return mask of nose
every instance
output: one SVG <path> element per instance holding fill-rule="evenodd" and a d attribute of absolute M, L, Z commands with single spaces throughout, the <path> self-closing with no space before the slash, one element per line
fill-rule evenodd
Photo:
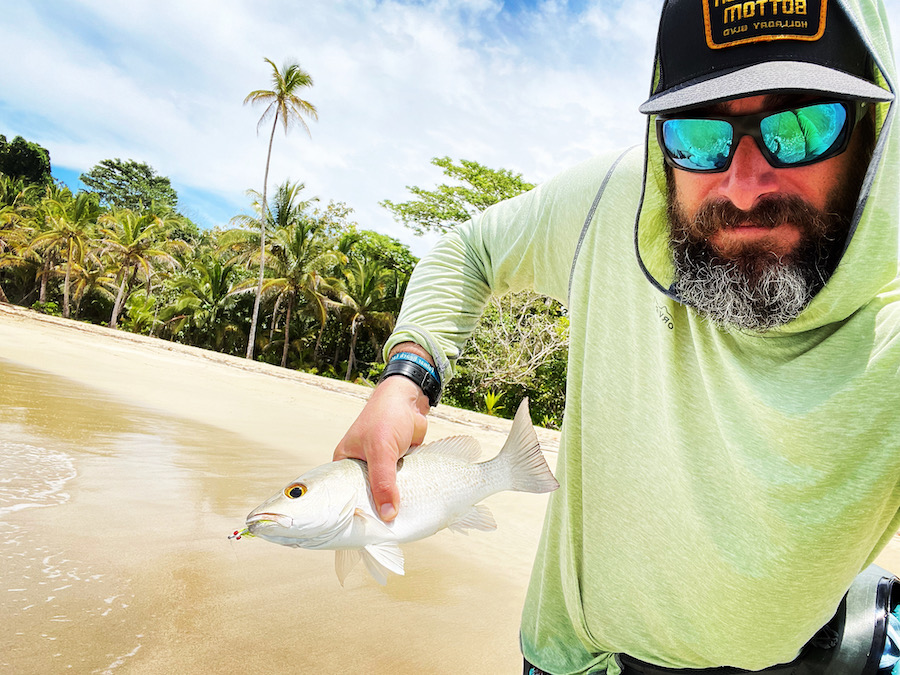
<path fill-rule="evenodd" d="M 774 169 L 761 153 L 754 139 L 749 136 L 744 136 L 739 141 L 729 169 L 721 174 L 722 178 L 717 190 L 720 195 L 726 198 L 741 210 L 749 210 L 761 196 L 777 191 L 777 183 Z"/>

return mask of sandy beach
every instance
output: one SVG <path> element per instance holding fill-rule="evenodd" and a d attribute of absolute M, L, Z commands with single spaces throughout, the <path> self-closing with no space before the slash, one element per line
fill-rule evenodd
<path fill-rule="evenodd" d="M 227 673 L 520 673 L 517 632 L 520 612 L 547 496 L 503 492 L 486 500 L 499 524 L 498 531 L 465 536 L 443 531 L 425 541 L 404 545 L 407 574 L 381 587 L 358 566 L 341 588 L 334 572 L 332 552 L 288 549 L 257 539 L 227 540 L 251 509 L 307 469 L 330 460 L 333 448 L 364 404 L 370 389 L 99 327 L 47 317 L 0 304 L 0 479 L 0 629 L 0 671 L 14 673 Z M 486 458 L 498 452 L 510 422 L 441 406 L 434 411 L 427 439 L 465 433 L 479 438 Z M 551 467 L 555 467 L 556 432 L 539 432 Z"/>
<path fill-rule="evenodd" d="M 104 328 L 44 316 L 0 304 L 0 671 L 14 673 L 271 673 L 275 672 L 404 674 L 454 673 L 515 674 L 521 672 L 517 633 L 520 613 L 547 496 L 503 492 L 486 500 L 499 524 L 498 531 L 464 536 L 446 531 L 404 547 L 407 574 L 381 587 L 357 567 L 342 589 L 334 573 L 332 552 L 289 549 L 256 539 L 228 540 L 250 510 L 290 480 L 330 458 L 333 448 L 363 406 L 370 389 Z M 427 440 L 460 433 L 477 437 L 487 458 L 498 452 L 511 423 L 440 405 L 433 413 Z M 539 435 L 551 468 L 555 468 L 558 434 L 540 429 Z M 900 547 L 895 540 L 878 561 L 893 572 L 900 572 Z"/>

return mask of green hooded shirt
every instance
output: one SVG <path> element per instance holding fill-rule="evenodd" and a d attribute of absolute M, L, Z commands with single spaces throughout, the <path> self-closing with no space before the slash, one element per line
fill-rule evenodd
<path fill-rule="evenodd" d="M 557 474 L 562 487 L 551 496 L 522 619 L 520 644 L 527 660 L 555 675 L 620 671 L 611 655 L 622 652 L 651 663 L 674 668 L 736 667 L 753 670 L 789 661 L 833 614 L 855 576 L 868 566 L 900 526 L 900 298 L 898 218 L 898 139 L 892 104 L 878 104 L 878 141 L 858 204 L 848 246 L 833 276 L 798 318 L 780 328 L 760 333 L 718 327 L 677 301 L 669 291 L 674 276 L 668 242 L 663 161 L 653 134 L 644 147 L 589 160 L 523 195 L 493 207 L 443 238 L 414 271 L 396 330 L 385 350 L 410 339 L 428 348 L 446 380 L 490 294 L 530 288 L 562 301 L 569 310 L 570 336 L 566 405 Z M 842 2 L 876 61 L 876 82 L 893 93 L 895 77 L 885 10 L 879 3 Z"/>

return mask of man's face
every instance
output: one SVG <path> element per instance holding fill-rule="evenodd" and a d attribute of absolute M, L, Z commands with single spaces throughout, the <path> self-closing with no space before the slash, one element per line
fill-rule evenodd
<path fill-rule="evenodd" d="M 867 143 L 860 132 L 868 125 L 859 125 L 846 152 L 820 162 L 794 168 L 773 168 L 749 135 L 739 139 L 729 170 L 718 173 L 695 173 L 673 168 L 669 174 L 669 212 L 678 291 L 683 300 L 717 323 L 762 331 L 794 319 L 828 279 L 843 247 L 871 151 L 871 140 Z M 785 108 L 783 97 L 755 96 L 719 104 L 704 113 L 714 115 L 745 115 Z"/>

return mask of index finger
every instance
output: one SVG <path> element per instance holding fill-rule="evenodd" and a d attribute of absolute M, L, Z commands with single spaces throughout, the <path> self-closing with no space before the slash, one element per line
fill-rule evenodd
<path fill-rule="evenodd" d="M 396 471 L 398 456 L 395 451 L 386 447 L 382 447 L 378 449 L 373 448 L 368 455 L 368 476 L 373 498 L 380 517 L 387 522 L 392 520 L 396 517 L 399 506 L 399 494 L 396 483 Z"/>

